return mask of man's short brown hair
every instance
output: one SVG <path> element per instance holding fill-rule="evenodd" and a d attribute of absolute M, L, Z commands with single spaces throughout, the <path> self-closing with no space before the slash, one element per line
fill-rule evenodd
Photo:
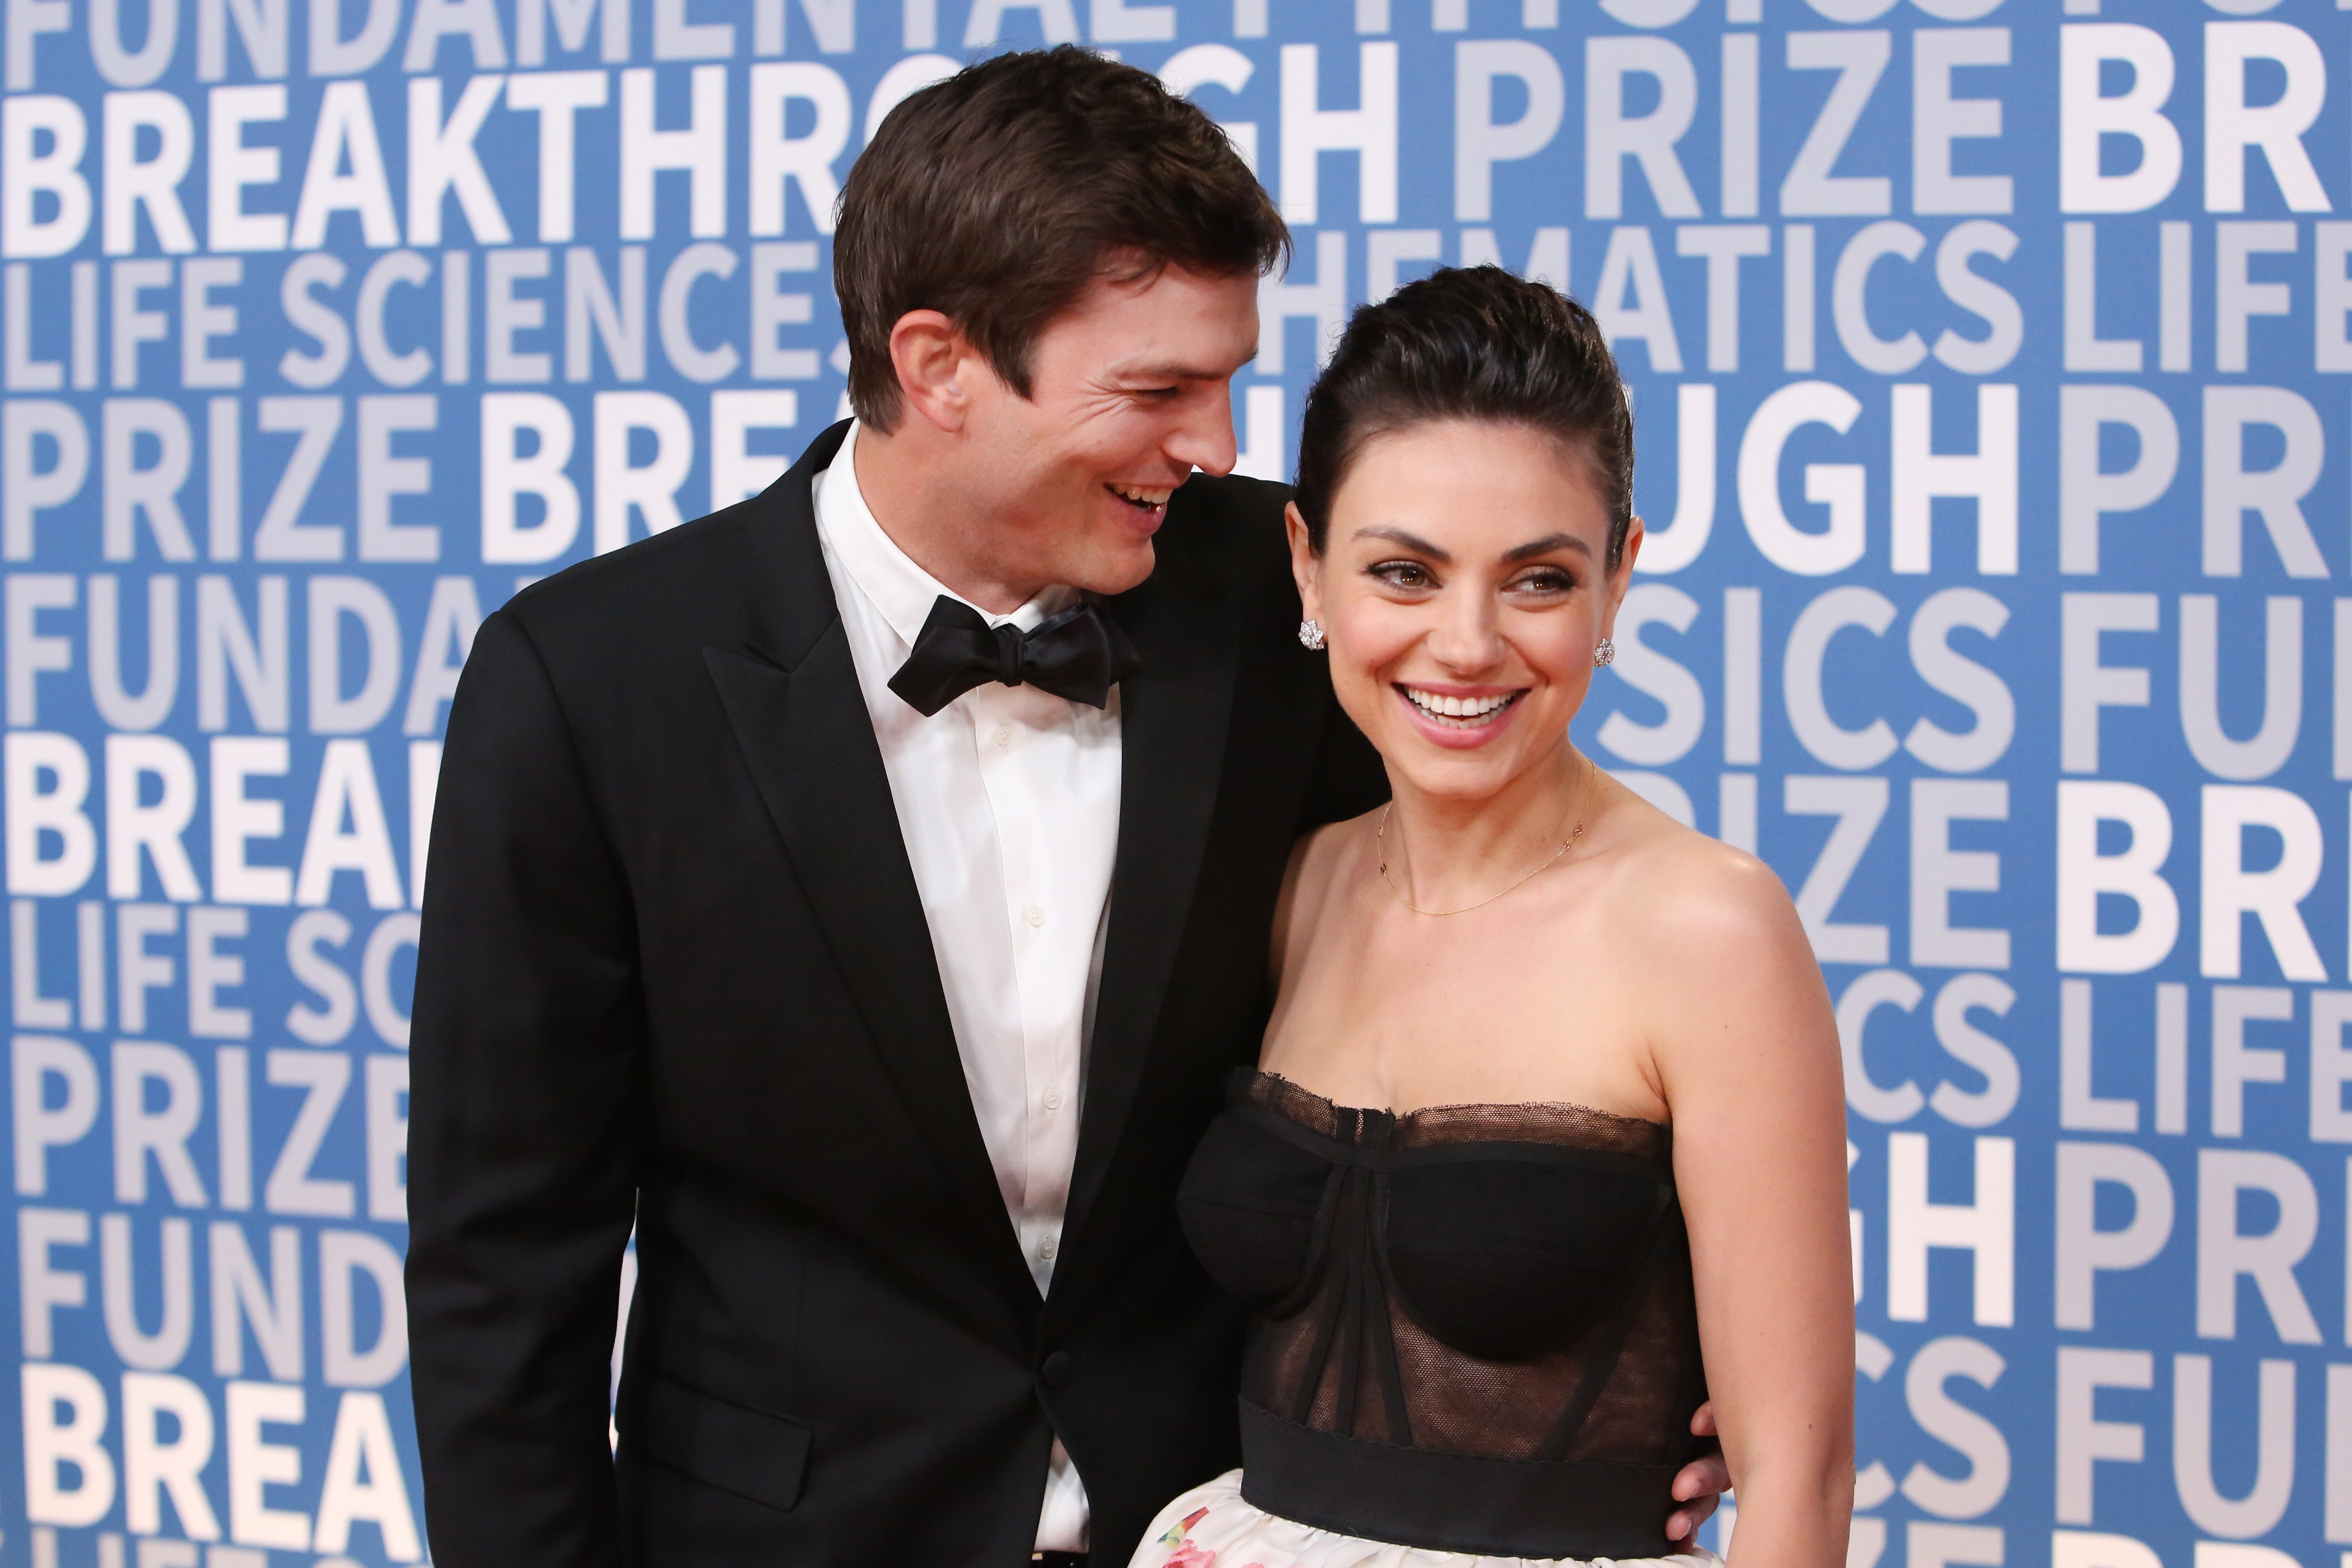
<path fill-rule="evenodd" d="M 1210 277 L 1265 272 L 1287 257 L 1288 234 L 1267 195 L 1214 121 L 1145 72 L 1072 46 L 997 56 L 912 95 L 888 115 L 845 180 L 835 247 L 835 279 L 850 353 L 849 401 L 862 420 L 887 430 L 896 424 L 902 401 L 888 342 L 898 320 L 916 309 L 940 310 L 985 354 L 998 375 L 1025 398 L 1032 393 L 1030 355 L 1039 333 L 1109 267 L 1145 277 L 1170 264 Z"/>

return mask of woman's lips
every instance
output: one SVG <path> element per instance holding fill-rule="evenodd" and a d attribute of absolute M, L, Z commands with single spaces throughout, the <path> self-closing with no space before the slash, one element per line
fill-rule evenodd
<path fill-rule="evenodd" d="M 1465 750 L 1486 745 L 1510 726 L 1525 694 L 1525 689 L 1458 697 L 1398 682 L 1391 686 L 1418 731 L 1432 742 L 1449 749 Z"/>

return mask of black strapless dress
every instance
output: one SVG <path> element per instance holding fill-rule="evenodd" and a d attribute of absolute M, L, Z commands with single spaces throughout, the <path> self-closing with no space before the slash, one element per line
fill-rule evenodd
<path fill-rule="evenodd" d="M 1648 1121 L 1559 1104 L 1445 1106 L 1402 1114 L 1337 1106 L 1272 1074 L 1239 1078 L 1231 1104 L 1202 1138 L 1179 1194 L 1186 1237 L 1213 1278 L 1254 1309 L 1240 1405 L 1244 1468 L 1223 1489 L 1262 1514 L 1337 1536 L 1435 1552 L 1530 1559 L 1643 1559 L 1664 1554 L 1673 1476 L 1706 1444 L 1688 1435 L 1689 1418 L 1706 1396 L 1687 1242 L 1673 1178 L 1670 1130 Z M 1182 1498 L 1135 1561 L 1187 1563 Z"/>

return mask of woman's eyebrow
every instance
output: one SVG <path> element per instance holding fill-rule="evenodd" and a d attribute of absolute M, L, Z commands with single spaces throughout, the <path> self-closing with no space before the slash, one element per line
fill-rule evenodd
<path fill-rule="evenodd" d="M 1559 532 L 1523 544 L 1507 552 L 1503 559 L 1506 563 L 1516 563 L 1561 549 L 1575 550 L 1590 559 L 1593 552 L 1585 541 L 1572 534 Z"/>
<path fill-rule="evenodd" d="M 1383 539 L 1443 563 L 1451 563 L 1453 557 L 1448 552 L 1402 529 L 1393 527 L 1360 528 L 1353 537 L 1360 539 Z"/>

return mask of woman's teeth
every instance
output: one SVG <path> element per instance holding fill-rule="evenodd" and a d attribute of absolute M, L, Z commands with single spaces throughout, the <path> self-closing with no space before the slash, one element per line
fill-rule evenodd
<path fill-rule="evenodd" d="M 1490 721 L 1522 695 L 1517 692 L 1477 697 L 1454 697 L 1406 686 L 1398 689 L 1426 716 L 1442 724 L 1459 728 L 1476 727 Z"/>
<path fill-rule="evenodd" d="M 1172 487 L 1131 487 L 1107 483 L 1106 488 L 1121 500 L 1139 509 L 1155 513 L 1163 510 L 1172 491 Z"/>

